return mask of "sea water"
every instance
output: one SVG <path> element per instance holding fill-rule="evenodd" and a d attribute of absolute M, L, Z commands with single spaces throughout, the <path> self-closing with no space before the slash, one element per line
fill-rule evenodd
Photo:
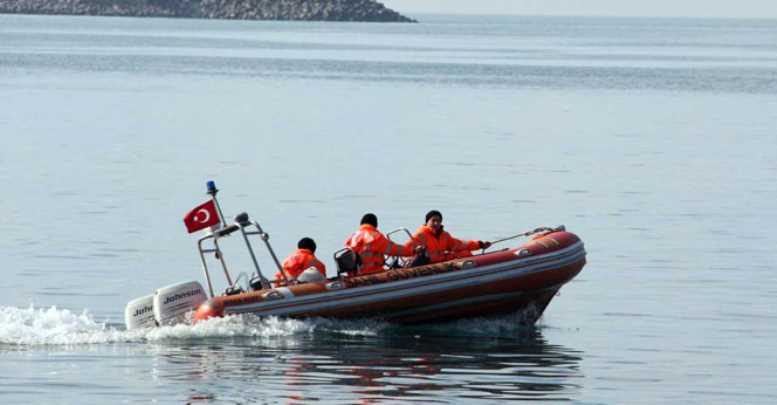
<path fill-rule="evenodd" d="M 490 403 L 514 400 L 572 401 L 578 403 L 773 403 L 777 332 L 777 213 L 777 21 L 763 20 L 420 16 L 421 24 L 212 21 L 0 15 L 0 259 L 0 403 L 411 403 Z M 383 230 L 418 227 L 428 209 L 442 210 L 447 228 L 458 238 L 493 240 L 542 225 L 564 224 L 587 244 L 588 265 L 552 302 L 536 329 L 519 327 L 518 314 L 439 325 L 397 326 L 378 321 L 293 320 L 245 316 L 151 330 L 127 331 L 122 324 L 125 303 L 165 285 L 202 278 L 194 237 L 186 234 L 181 218 L 189 209 L 206 200 L 205 181 L 216 180 L 226 217 L 245 211 L 263 225 L 280 256 L 289 253 L 302 236 L 312 236 L 331 276 L 335 272 L 331 257 L 367 211 L 376 212 Z M 239 242 L 224 247 L 233 273 L 252 271 Z M 261 269 L 272 276 L 272 260 L 257 244 Z M 217 289 L 225 285 L 216 271 Z"/>

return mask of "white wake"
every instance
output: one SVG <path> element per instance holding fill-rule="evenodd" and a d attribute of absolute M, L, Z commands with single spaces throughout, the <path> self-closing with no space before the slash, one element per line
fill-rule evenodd
<path fill-rule="evenodd" d="M 356 336 L 373 337 L 402 335 L 419 336 L 515 336 L 526 331 L 521 325 L 521 313 L 496 318 L 463 320 L 446 324 L 438 324 L 415 326 L 398 326 L 378 320 L 338 320 L 321 318 L 300 320 L 273 317 L 261 318 L 249 315 L 214 318 L 195 324 L 186 324 L 128 331 L 121 325 L 97 321 L 87 310 L 77 313 L 66 309 L 29 307 L 21 308 L 0 306 L 0 345 L 27 346 L 139 343 L 218 338 L 258 337 L 265 338 L 303 336 L 317 333 L 334 334 L 352 337 Z"/>

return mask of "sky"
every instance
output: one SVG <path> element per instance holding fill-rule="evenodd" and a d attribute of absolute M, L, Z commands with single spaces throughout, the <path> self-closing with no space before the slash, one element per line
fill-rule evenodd
<path fill-rule="evenodd" d="M 777 0 L 378 0 L 390 8 L 403 13 L 478 14 L 550 15 L 588 15 L 611 16 L 648 16 L 707 17 L 738 17 L 777 18 Z"/>

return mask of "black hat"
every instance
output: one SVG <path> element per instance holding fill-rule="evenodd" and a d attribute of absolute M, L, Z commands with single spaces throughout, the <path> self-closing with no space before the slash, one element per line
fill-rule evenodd
<path fill-rule="evenodd" d="M 439 211 L 435 210 L 432 210 L 428 212 L 425 217 L 425 222 L 427 222 L 434 216 L 438 216 L 442 221 L 443 216 L 442 215 Z"/>
<path fill-rule="evenodd" d="M 372 213 L 366 213 L 362 218 L 360 224 L 368 224 L 373 226 L 376 227 L 378 226 L 378 221 L 376 215 Z"/>
<path fill-rule="evenodd" d="M 307 249 L 314 253 L 315 253 L 316 248 L 316 244 L 313 239 L 308 237 L 303 237 L 305 238 L 300 239 L 297 245 L 298 249 Z"/>

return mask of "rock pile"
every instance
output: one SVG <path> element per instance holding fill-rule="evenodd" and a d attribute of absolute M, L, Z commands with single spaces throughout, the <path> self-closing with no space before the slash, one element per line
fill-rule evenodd
<path fill-rule="evenodd" d="M 374 0 L 0 0 L 0 13 L 90 15 L 111 16 L 166 17 L 252 20 L 303 20 L 393 22 L 415 22 Z"/>

